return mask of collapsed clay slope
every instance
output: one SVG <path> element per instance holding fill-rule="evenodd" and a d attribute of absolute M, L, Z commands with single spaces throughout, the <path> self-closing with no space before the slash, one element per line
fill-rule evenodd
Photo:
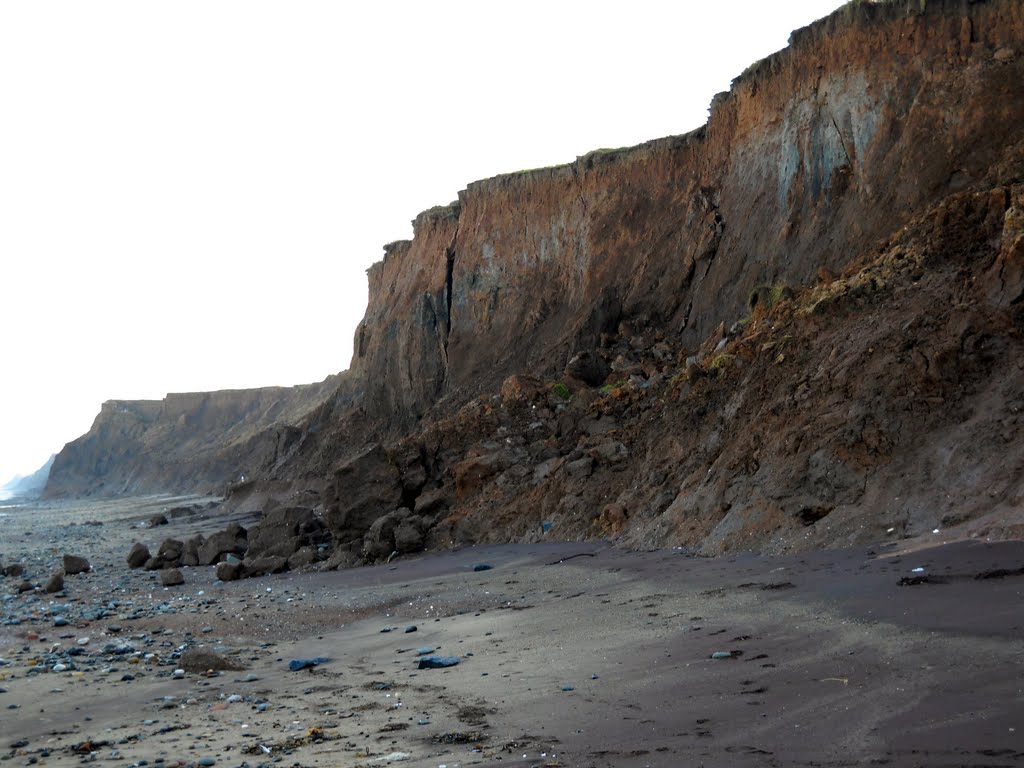
<path fill-rule="evenodd" d="M 201 435 L 202 452 L 188 451 L 189 430 L 151 429 L 143 440 L 110 414 L 58 458 L 50 490 L 95 489 L 102 474 L 106 491 L 203 489 L 245 468 L 273 487 L 315 491 L 342 553 L 371 559 L 403 540 L 413 546 L 558 535 L 569 538 L 614 535 L 636 546 L 686 545 L 706 551 L 820 546 L 961 523 L 1002 511 L 997 529 L 1011 533 L 1022 464 L 1014 449 L 1019 392 L 1020 186 L 1024 175 L 1024 5 L 1012 2 L 855 2 L 793 35 L 789 48 L 749 68 L 714 102 L 705 128 L 628 149 L 595 151 L 569 164 L 471 183 L 455 203 L 417 216 L 413 241 L 393 243 L 370 272 L 370 300 L 342 397 L 325 385 L 290 422 L 288 450 L 278 450 L 273 415 L 220 440 L 214 422 Z"/>
<path fill-rule="evenodd" d="M 421 483 L 410 517 L 395 516 L 394 529 L 406 519 L 428 528 L 433 547 L 514 540 L 614 538 L 636 548 L 682 546 L 708 555 L 741 549 L 787 551 L 876 541 L 958 528 L 961 535 L 1018 537 L 1024 533 L 1024 452 L 1020 451 L 1024 400 L 1024 183 L 979 192 L 957 193 L 931 208 L 840 275 L 797 290 L 755 291 L 756 305 L 724 333 L 712 333 L 694 356 L 658 328 L 622 325 L 598 352 L 613 370 L 599 390 L 567 377 L 555 384 L 528 377 L 509 378 L 498 396 L 481 397 L 396 446 L 391 454 L 393 505 L 402 504 L 402 484 Z M 366 556 L 391 551 L 353 524 L 347 478 L 340 478 L 337 501 L 327 511 L 338 540 Z M 378 470 L 361 473 L 379 488 L 389 486 Z"/>

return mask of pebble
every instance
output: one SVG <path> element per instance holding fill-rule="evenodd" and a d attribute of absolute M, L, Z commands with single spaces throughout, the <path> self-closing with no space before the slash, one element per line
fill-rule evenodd
<path fill-rule="evenodd" d="M 185 669 L 177 668 L 172 673 L 172 679 L 183 679 L 185 676 Z"/>
<path fill-rule="evenodd" d="M 415 625 L 410 625 L 405 628 L 405 633 L 412 633 L 418 631 L 418 627 Z"/>
<path fill-rule="evenodd" d="M 717 651 L 711 654 L 711 658 L 718 660 L 726 659 L 730 659 L 734 658 L 733 653 L 729 651 Z"/>
<path fill-rule="evenodd" d="M 473 566 L 473 572 L 481 572 L 490 570 L 494 567 L 490 564 L 484 563 L 478 563 Z"/>
<path fill-rule="evenodd" d="M 53 621 L 53 626 L 58 627 L 69 626 L 69 620 L 63 616 L 56 616 Z"/>

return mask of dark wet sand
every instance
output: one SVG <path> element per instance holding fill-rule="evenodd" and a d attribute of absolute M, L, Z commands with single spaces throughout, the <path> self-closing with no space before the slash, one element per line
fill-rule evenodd
<path fill-rule="evenodd" d="M 123 609 L 106 618 L 57 629 L 47 615 L 1 628 L 0 755 L 7 765 L 77 765 L 73 746 L 92 739 L 96 761 L 125 765 L 164 758 L 166 766 L 212 757 L 218 766 L 269 764 L 311 766 L 399 765 L 725 766 L 989 766 L 1024 765 L 1024 574 L 1024 543 L 955 542 L 932 547 L 922 542 L 771 558 L 748 555 L 711 560 L 690 558 L 674 551 L 627 553 L 600 543 L 559 543 L 473 548 L 350 571 L 288 574 L 215 586 L 212 568 L 185 569 L 187 584 L 167 590 L 156 585 L 154 573 L 130 572 L 122 560 L 134 536 L 156 546 L 162 538 L 223 527 L 222 519 L 185 519 L 151 531 L 131 527 L 163 502 L 149 499 L 105 507 L 52 509 L 6 523 L 0 550 L 5 563 L 30 545 L 41 561 L 58 562 L 63 540 L 94 561 L 94 573 L 68 578 L 66 599 L 37 595 L 41 601 L 88 603 L 115 595 L 135 601 L 133 620 Z M 248 666 L 244 671 L 172 679 L 174 650 L 190 643 L 217 647 Z M 31 674 L 29 665 L 57 642 L 68 647 L 87 635 L 92 668 Z M 155 656 L 136 663 L 103 660 L 100 647 L 113 638 L 131 639 Z M 458 667 L 418 671 L 415 653 L 422 646 L 461 658 Z M 331 660 L 311 670 L 288 672 L 289 659 L 319 655 Z M 5 615 L 31 614 L 22 597 L 4 602 Z M 102 526 L 68 526 L 101 513 L 111 519 Z M 712 660 L 715 651 L 732 651 L 735 658 Z"/>

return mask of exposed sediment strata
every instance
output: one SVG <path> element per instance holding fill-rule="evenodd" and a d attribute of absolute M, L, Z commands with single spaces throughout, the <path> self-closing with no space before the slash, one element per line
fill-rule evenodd
<path fill-rule="evenodd" d="M 318 493 L 337 542 L 354 556 L 365 549 L 369 520 L 401 510 L 430 546 L 536 537 L 549 522 L 559 537 L 617 536 L 640 547 L 682 543 L 709 552 L 741 548 L 821 546 L 952 524 L 1019 507 L 1024 460 L 1015 453 L 1021 383 L 1020 186 L 1024 170 L 1024 5 L 1013 0 L 855 3 L 792 35 L 790 47 L 749 68 L 713 104 L 707 125 L 687 135 L 663 138 L 632 148 L 591 152 L 564 166 L 505 175 L 470 184 L 455 203 L 419 214 L 411 241 L 392 243 L 369 273 L 370 299 L 343 390 L 325 385 L 291 413 L 285 451 L 277 447 L 275 420 L 256 407 L 221 441 L 212 421 L 203 433 L 204 451 L 183 456 L 174 430 L 115 426 L 119 419 L 103 419 L 54 466 L 64 492 L 102 487 L 103 491 L 194 490 L 235 476 L 241 466 L 260 478 L 301 485 Z M 565 376 L 567 364 L 578 352 L 609 376 L 610 394 Z M 544 388 L 559 378 L 574 396 L 568 402 Z M 381 553 L 389 542 L 377 535 L 372 550 Z M 376 486 L 356 488 L 367 471 Z M 512 374 L 529 374 L 501 389 Z"/>
<path fill-rule="evenodd" d="M 622 319 L 643 314 L 692 345 L 700 342 L 722 319 L 738 317 L 753 287 L 769 282 L 806 283 L 822 268 L 836 270 L 939 198 L 985 178 L 1006 148 L 1019 140 L 1024 123 L 1023 52 L 1014 51 L 1024 37 L 1024 11 L 1018 2 L 908 2 L 852 4 L 792 35 L 790 47 L 749 68 L 713 103 L 708 125 L 688 135 L 655 140 L 639 147 L 590 153 L 565 166 L 506 175 L 470 184 L 454 205 L 428 211 L 416 218 L 414 240 L 389 245 L 385 260 L 371 270 L 370 306 L 358 332 L 353 368 L 365 373 L 371 405 L 381 414 L 403 418 L 422 414 L 445 392 L 493 389 L 511 371 L 556 372 L 576 349 L 589 347 Z M 445 296 L 450 256 L 451 280 Z"/>

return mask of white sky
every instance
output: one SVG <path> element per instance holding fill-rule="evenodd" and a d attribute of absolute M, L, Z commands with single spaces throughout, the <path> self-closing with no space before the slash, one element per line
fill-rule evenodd
<path fill-rule="evenodd" d="M 103 400 L 160 398 L 167 392 L 311 383 L 349 366 L 352 335 L 366 304 L 365 268 L 381 257 L 383 243 L 411 236 L 410 221 L 420 210 L 452 201 L 468 182 L 500 173 L 566 162 L 597 147 L 624 146 L 693 129 L 705 121 L 710 99 L 751 63 L 785 46 L 790 31 L 832 11 L 841 0 L 675 2 L 491 2 L 193 1 L 0 2 L 0 481 L 33 471 L 53 452 L 88 429 Z"/>

